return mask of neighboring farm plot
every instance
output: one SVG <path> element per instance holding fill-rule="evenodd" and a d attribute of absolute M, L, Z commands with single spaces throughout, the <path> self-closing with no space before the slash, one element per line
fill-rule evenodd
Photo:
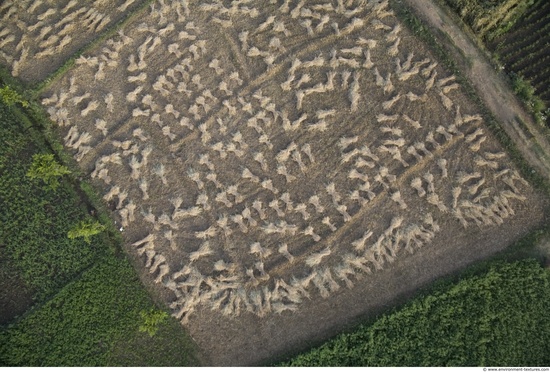
<path fill-rule="evenodd" d="M 538 95 L 546 102 L 550 102 L 550 27 L 550 3 L 546 1 L 538 1 L 535 5 L 530 8 L 511 30 L 500 38 L 494 41 L 492 47 L 500 56 L 507 69 L 520 75 L 530 81 L 535 88 Z"/>
<path fill-rule="evenodd" d="M 474 32 L 483 40 L 491 40 L 507 31 L 523 14 L 536 0 L 494 0 L 490 1 L 468 0 L 445 0 L 449 7 L 456 11 L 462 20 L 471 27 Z"/>
<path fill-rule="evenodd" d="M 282 1 L 203 2 L 199 5 L 161 1 L 94 51 L 77 59 L 77 65 L 44 94 L 43 103 L 62 130 L 66 145 L 103 190 L 133 248 L 156 283 L 172 293 L 170 304 L 174 315 L 184 323 L 202 306 L 232 317 L 247 312 L 260 316 L 298 310 L 301 302 L 319 301 L 356 284 L 359 279 L 421 252 L 436 236 L 446 236 L 448 230 L 465 229 L 474 237 L 485 226 L 513 224 L 515 211 L 524 207 L 533 190 L 512 166 L 509 158 L 487 129 L 460 87 L 402 25 L 385 2 L 344 1 L 307 4 Z"/>
<path fill-rule="evenodd" d="M 44 79 L 64 62 L 69 57 L 78 50 L 97 37 L 99 33 L 118 20 L 128 11 L 135 8 L 142 1 L 134 0 L 118 0 L 114 1 L 96 0 L 5 0 L 0 5 L 0 62 L 11 67 L 11 73 L 27 82 L 36 82 Z"/>

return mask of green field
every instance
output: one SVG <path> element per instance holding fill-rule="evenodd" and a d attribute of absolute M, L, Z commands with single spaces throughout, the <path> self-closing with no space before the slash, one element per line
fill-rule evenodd
<path fill-rule="evenodd" d="M 550 101 L 550 67 L 548 63 L 550 60 L 550 2 L 539 0 L 533 6 L 529 7 L 523 15 L 508 32 L 493 41 L 490 46 L 500 57 L 501 62 L 505 64 L 507 70 L 512 71 L 530 82 L 535 89 L 535 93 L 539 96 L 548 104 Z"/>
<path fill-rule="evenodd" d="M 107 233 L 93 236 L 89 244 L 83 239 L 69 239 L 66 234 L 78 222 L 90 217 L 93 207 L 88 204 L 82 192 L 78 192 L 72 176 L 64 176 L 56 190 L 47 189 L 42 181 L 30 179 L 26 174 L 31 165 L 33 155 L 50 153 L 47 145 L 40 133 L 31 127 L 25 128 L 18 109 L 0 104 L 0 277 L 3 283 L 1 293 L 0 365 L 11 366 L 94 366 L 117 365 L 197 365 L 194 346 L 177 321 L 170 319 L 161 325 L 156 335 L 152 337 L 138 330 L 143 321 L 139 313 L 156 307 L 145 290 L 133 268 L 120 249 L 113 245 Z"/>
<path fill-rule="evenodd" d="M 528 0 L 522 1 L 512 0 L 481 1 L 477 0 L 441 0 L 453 10 L 485 45 L 492 54 L 495 61 L 509 76 L 515 92 L 538 122 L 548 124 L 550 97 L 550 68 L 548 64 L 550 57 L 549 31 L 550 25 L 550 3 L 544 0 Z"/>
<path fill-rule="evenodd" d="M 413 300 L 398 310 L 382 316 L 373 322 L 362 325 L 352 332 L 344 333 L 322 345 L 281 364 L 285 366 L 493 366 L 542 366 L 550 364 L 548 349 L 550 342 L 550 271 L 541 267 L 536 260 L 524 260 L 511 263 L 494 263 L 482 274 L 465 277 L 457 283 L 442 285 Z"/>
<path fill-rule="evenodd" d="M 469 27 L 483 40 L 491 40 L 498 36 L 507 32 L 530 6 L 532 6 L 535 0 L 494 0 L 490 1 L 470 0 L 445 0 L 448 6 L 452 8 Z"/>

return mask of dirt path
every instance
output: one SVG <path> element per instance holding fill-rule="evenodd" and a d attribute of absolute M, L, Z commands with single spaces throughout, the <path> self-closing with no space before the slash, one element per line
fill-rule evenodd
<path fill-rule="evenodd" d="M 456 24 L 447 11 L 432 1 L 404 0 L 398 0 L 405 3 L 425 22 L 432 27 L 436 28 L 443 32 L 452 40 L 454 44 L 442 43 L 455 57 L 464 74 L 473 85 L 477 92 L 488 108 L 501 124 L 503 128 L 516 145 L 530 165 L 543 175 L 545 179 L 550 180 L 550 143 L 541 131 L 539 127 L 525 110 L 522 104 L 513 93 L 502 74 L 496 71 L 472 38 L 463 31 L 460 26 Z M 526 128 L 522 128 L 517 119 L 521 119 Z"/>

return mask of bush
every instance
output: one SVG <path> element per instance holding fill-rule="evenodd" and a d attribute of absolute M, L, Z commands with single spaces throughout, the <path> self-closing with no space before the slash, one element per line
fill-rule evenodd
<path fill-rule="evenodd" d="M 513 89 L 516 94 L 521 99 L 526 102 L 530 101 L 535 95 L 535 88 L 531 85 L 529 81 L 525 80 L 522 76 L 514 74 L 512 77 Z"/>
<path fill-rule="evenodd" d="M 152 338 L 157 332 L 161 324 L 167 320 L 168 314 L 163 311 L 152 309 L 148 311 L 144 310 L 140 312 L 142 323 L 139 328 L 139 332 L 145 332 L 149 334 Z"/>
<path fill-rule="evenodd" d="M 517 96 L 525 103 L 529 110 L 534 116 L 539 123 L 545 120 L 545 114 L 546 106 L 544 102 L 541 98 L 536 95 L 535 89 L 528 80 L 526 80 L 521 76 L 511 72 L 511 76 L 513 85 L 513 89 Z"/>
<path fill-rule="evenodd" d="M 71 239 L 75 239 L 83 236 L 85 242 L 89 244 L 91 243 L 91 237 L 100 233 L 105 230 L 105 226 L 102 225 L 97 221 L 90 219 L 86 219 L 88 220 L 81 221 L 67 232 L 67 237 Z"/>
<path fill-rule="evenodd" d="M 55 160 L 53 154 L 35 154 L 32 159 L 33 159 L 31 166 L 27 173 L 27 176 L 32 179 L 40 179 L 47 185 L 45 187 L 55 191 L 59 185 L 59 178 L 63 176 L 71 173 L 67 167 L 60 164 Z"/>
<path fill-rule="evenodd" d="M 4 85 L 6 86 L 0 87 L 0 99 L 8 106 L 12 106 L 16 104 L 17 103 L 21 104 L 24 108 L 28 106 L 28 101 L 24 100 L 20 94 L 12 88 L 10 86 Z"/>

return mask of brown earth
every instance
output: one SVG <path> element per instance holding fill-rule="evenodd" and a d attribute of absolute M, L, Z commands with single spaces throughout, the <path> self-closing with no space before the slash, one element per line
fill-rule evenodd
<path fill-rule="evenodd" d="M 301 304 L 300 311 L 291 314 L 273 315 L 263 319 L 251 314 L 246 314 L 234 319 L 229 319 L 207 309 L 200 309 L 188 326 L 189 332 L 206 356 L 203 364 L 218 366 L 239 366 L 264 365 L 304 351 L 366 319 L 386 311 L 410 298 L 419 289 L 438 279 L 463 269 L 469 265 L 501 251 L 534 228 L 545 224 L 542 202 L 518 210 L 516 223 L 506 229 L 494 228 L 483 228 L 473 237 L 463 230 L 450 231 L 437 237 L 429 246 L 358 282 L 352 290 L 344 289 L 327 300 L 317 296 Z"/>
<path fill-rule="evenodd" d="M 53 2 L 47 2 L 28 0 L 22 1 L 7 1 L 0 6 L 0 16 L 2 20 L 0 27 L 3 36 L 0 42 L 5 41 L 0 49 L 0 62 L 9 66 L 12 74 L 24 82 L 30 85 L 41 82 L 63 65 L 74 54 L 88 45 L 114 24 L 121 21 L 134 12 L 144 2 L 137 0 L 94 1 L 84 0 L 73 2 L 66 0 L 60 0 Z"/>

